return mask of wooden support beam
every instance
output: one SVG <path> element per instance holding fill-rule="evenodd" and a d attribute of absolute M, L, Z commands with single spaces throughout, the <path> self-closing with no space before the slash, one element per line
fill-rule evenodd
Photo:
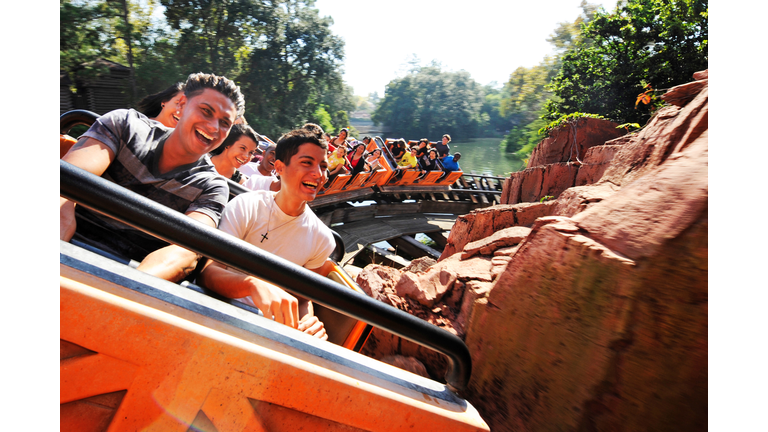
<path fill-rule="evenodd" d="M 447 239 L 444 232 L 432 232 L 430 233 L 423 233 L 426 235 L 436 243 L 439 249 L 444 249 L 447 245 Z"/>
<path fill-rule="evenodd" d="M 387 265 L 387 266 L 399 269 L 409 265 L 410 261 L 405 258 L 387 250 L 370 245 L 364 249 L 364 257 L 366 262 L 370 263 Z"/>
<path fill-rule="evenodd" d="M 439 258 L 442 253 L 418 241 L 413 236 L 401 236 L 403 237 L 394 238 L 387 241 L 394 246 L 400 251 L 414 258 L 419 258 L 424 256 L 428 256 L 435 259 Z"/>

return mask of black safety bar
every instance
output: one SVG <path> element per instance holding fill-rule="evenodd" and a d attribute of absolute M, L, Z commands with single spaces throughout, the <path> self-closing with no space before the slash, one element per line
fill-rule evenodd
<path fill-rule="evenodd" d="M 235 182 L 230 179 L 227 179 L 227 181 L 230 193 L 230 199 L 242 193 L 250 192 L 251 190 Z"/>
<path fill-rule="evenodd" d="M 446 355 L 448 359 L 448 369 L 445 378 L 447 384 L 454 392 L 466 389 L 471 373 L 471 358 L 468 348 L 459 337 L 414 316 L 362 294 L 348 289 L 339 284 L 284 259 L 268 253 L 246 242 L 203 224 L 195 220 L 68 163 L 60 160 L 60 194 L 64 197 L 155 236 L 260 278 L 344 314 Z"/>

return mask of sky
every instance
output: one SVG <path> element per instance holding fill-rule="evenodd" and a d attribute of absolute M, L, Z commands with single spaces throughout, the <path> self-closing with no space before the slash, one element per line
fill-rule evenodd
<path fill-rule="evenodd" d="M 546 40 L 560 22 L 572 22 L 581 14 L 580 0 L 475 0 L 470 2 L 446 0 L 391 0 L 379 2 L 367 2 L 356 0 L 318 0 L 315 5 L 321 16 L 329 16 L 333 19 L 332 32 L 345 40 L 344 80 L 353 87 L 355 95 L 365 96 L 375 91 L 383 98 L 385 87 L 390 81 L 407 73 L 407 63 L 415 55 L 423 66 L 437 60 L 445 71 L 465 70 L 482 86 L 495 81 L 499 86 L 506 82 L 513 71 L 519 67 L 532 67 L 538 65 L 546 55 L 552 54 L 552 47 Z M 616 0 L 594 0 L 589 3 L 601 5 L 610 12 L 615 8 Z"/>

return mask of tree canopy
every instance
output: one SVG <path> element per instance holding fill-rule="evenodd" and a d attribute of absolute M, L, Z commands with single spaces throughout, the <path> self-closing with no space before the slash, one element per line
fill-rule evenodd
<path fill-rule="evenodd" d="M 466 138 L 475 136 L 484 124 L 481 115 L 481 108 L 486 99 L 483 87 L 471 78 L 467 71 L 452 72 L 443 72 L 438 64 L 423 67 L 416 67 L 406 76 L 393 80 L 386 86 L 385 95 L 372 115 L 372 119 L 375 124 L 386 123 L 397 135 L 413 137 L 425 137 L 434 140 L 447 133 L 454 137 L 462 137 Z"/>
<path fill-rule="evenodd" d="M 582 25 L 589 22 L 599 7 L 582 0 L 581 5 L 582 13 L 572 22 L 561 22 L 547 40 L 553 47 L 553 55 L 547 56 L 536 66 L 530 68 L 520 67 L 513 72 L 504 87 L 502 99 L 499 108 L 500 115 L 509 121 L 509 132 L 504 138 L 502 145 L 507 152 L 516 152 L 523 158 L 543 138 L 538 131 L 548 123 L 543 117 L 547 114 L 545 107 L 549 100 L 554 97 L 549 88 L 552 79 L 560 70 L 564 53 L 571 49 L 580 36 Z"/>
<path fill-rule="evenodd" d="M 138 0 L 60 0 L 60 63 L 63 71 L 73 77 L 74 71 L 99 57 L 125 64 L 134 64 L 138 98 L 162 90 L 177 81 L 184 81 L 189 73 L 204 72 L 225 76 L 240 85 L 246 100 L 245 119 L 259 132 L 276 138 L 286 131 L 311 121 L 318 122 L 317 115 L 327 112 L 336 128 L 348 126 L 345 113 L 354 106 L 351 88 L 344 85 L 341 74 L 344 55 L 344 42 L 329 29 L 333 22 L 329 17 L 320 17 L 313 0 L 256 0 L 240 1 L 212 0 L 158 0 L 164 8 L 163 18 L 157 22 L 150 19 L 151 11 L 158 6 L 155 0 L 150 0 L 147 10 L 140 9 Z M 125 106 L 130 106 L 137 101 L 129 97 Z"/>
<path fill-rule="evenodd" d="M 614 11 L 610 12 L 582 0 L 580 16 L 572 23 L 560 23 L 548 40 L 553 46 L 555 55 L 546 57 L 539 65 L 532 68 L 519 68 L 512 73 L 504 88 L 505 96 L 499 107 L 500 114 L 511 122 L 510 132 L 502 141 L 508 152 L 516 152 L 524 158 L 543 137 L 538 131 L 549 123 L 567 115 L 578 113 L 601 115 L 619 123 L 644 123 L 649 119 L 655 104 L 636 106 L 638 95 L 647 91 L 651 95 L 666 88 L 690 81 L 694 72 L 707 68 L 708 9 L 707 0 L 621 0 Z"/>
<path fill-rule="evenodd" d="M 602 115 L 620 123 L 645 123 L 651 115 L 648 109 L 635 108 L 637 96 L 647 89 L 646 84 L 657 91 L 691 81 L 693 72 L 708 68 L 708 0 L 627 0 L 619 3 L 614 13 L 599 12 L 584 26 L 580 36 L 563 57 L 561 68 L 550 84 L 555 97 L 548 102 L 546 118 L 551 121 L 572 112 L 583 112 Z"/>

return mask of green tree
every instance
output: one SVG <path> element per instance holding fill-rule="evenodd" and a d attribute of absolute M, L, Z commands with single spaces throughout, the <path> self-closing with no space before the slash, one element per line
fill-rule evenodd
<path fill-rule="evenodd" d="M 501 110 L 501 105 L 507 94 L 504 88 L 499 88 L 495 82 L 484 86 L 483 90 L 485 95 L 480 109 L 481 123 L 478 136 L 487 137 L 499 137 L 507 133 L 512 126 L 510 119 L 502 115 Z"/>
<path fill-rule="evenodd" d="M 146 89 L 141 85 L 150 80 L 141 80 L 139 71 L 146 56 L 146 51 L 155 43 L 152 39 L 157 30 L 153 28 L 150 17 L 156 4 L 155 0 L 136 1 L 120 0 L 89 0 L 79 1 L 61 0 L 60 5 L 60 67 L 71 79 L 80 78 L 88 79 L 107 72 L 106 68 L 100 69 L 92 67 L 93 60 L 102 58 L 126 65 L 131 71 L 129 78 L 128 106 L 132 106 Z M 167 56 L 161 66 L 174 65 Z M 161 89 L 152 87 L 152 92 Z"/>
<path fill-rule="evenodd" d="M 546 123 L 540 117 L 545 114 L 544 105 L 553 96 L 546 88 L 557 71 L 555 68 L 556 58 L 546 57 L 540 64 L 531 68 L 520 67 L 513 72 L 505 86 L 508 97 L 502 100 L 499 109 L 502 116 L 509 119 L 512 126 L 509 133 L 502 143 L 507 152 L 518 152 L 523 149 L 530 151 L 531 144 L 540 141 L 541 137 L 537 131 Z"/>
<path fill-rule="evenodd" d="M 105 43 L 106 24 L 102 19 L 105 15 L 100 5 L 87 3 L 77 4 L 67 0 L 61 0 L 60 5 L 60 68 L 74 81 L 76 71 L 80 65 L 90 63 L 100 57 L 113 57 L 117 52 L 116 48 L 110 44 Z"/>
<path fill-rule="evenodd" d="M 411 72 L 402 78 L 395 79 L 386 86 L 385 95 L 371 116 L 375 124 L 387 124 L 397 135 L 415 137 L 430 137 L 434 139 L 447 133 L 453 137 L 464 138 L 475 137 L 483 123 L 481 109 L 485 95 L 483 87 L 473 80 L 467 71 L 451 72 L 442 72 L 439 65 L 433 64 L 429 66 L 413 68 Z"/>
<path fill-rule="evenodd" d="M 520 158 L 525 158 L 542 138 L 538 131 L 548 123 L 541 118 L 547 114 L 545 107 L 551 99 L 558 98 L 548 89 L 552 79 L 562 66 L 562 57 L 581 37 L 581 29 L 584 24 L 590 22 L 599 7 L 582 0 L 581 5 L 582 13 L 572 22 L 560 22 L 547 40 L 553 47 L 553 55 L 545 57 L 540 64 L 531 68 L 520 67 L 512 73 L 503 90 L 504 95 L 499 106 L 500 116 L 507 120 L 509 132 L 501 143 L 506 152 L 516 152 Z"/>
<path fill-rule="evenodd" d="M 290 2 L 277 17 L 281 18 L 267 24 L 263 33 L 245 56 L 244 72 L 237 79 L 246 96 L 246 119 L 260 132 L 275 136 L 307 122 L 323 101 L 323 95 L 334 93 L 345 93 L 342 77 L 339 71 L 343 60 L 343 41 L 331 32 L 332 19 L 320 17 L 317 10 L 308 7 L 299 2 Z M 330 114 L 342 109 L 349 109 L 348 105 L 340 108 L 335 101 L 340 99 L 329 98 L 326 109 Z"/>
<path fill-rule="evenodd" d="M 636 99 L 647 83 L 654 89 L 660 90 L 690 81 L 693 73 L 708 68 L 708 0 L 628 0 L 619 5 L 615 13 L 596 12 L 594 18 L 583 27 L 583 35 L 563 57 L 562 67 L 552 82 L 551 89 L 557 98 L 547 103 L 547 120 L 553 120 L 572 112 L 585 112 L 599 114 L 620 123 L 645 123 L 650 117 L 649 109 L 635 108 Z"/>
<path fill-rule="evenodd" d="M 313 117 L 309 120 L 323 128 L 324 132 L 331 134 L 335 134 L 336 130 L 333 125 L 331 115 L 326 111 L 325 107 L 321 106 L 316 109 L 317 110 L 313 113 Z"/>
<path fill-rule="evenodd" d="M 349 112 L 354 111 L 356 107 L 356 100 L 351 86 L 343 83 L 340 86 L 336 85 L 325 87 L 320 91 L 320 102 L 323 106 L 328 107 L 331 117 L 332 123 L 336 131 L 350 126 L 349 117 Z"/>
<path fill-rule="evenodd" d="M 588 3 L 586 0 L 582 0 L 580 6 L 582 13 L 572 22 L 560 22 L 554 31 L 547 39 L 547 40 L 553 47 L 555 53 L 553 65 L 554 69 L 559 69 L 561 64 L 562 55 L 574 46 L 577 41 L 582 37 L 581 30 L 582 26 L 590 22 L 593 18 L 595 14 L 601 7 L 597 5 Z"/>

